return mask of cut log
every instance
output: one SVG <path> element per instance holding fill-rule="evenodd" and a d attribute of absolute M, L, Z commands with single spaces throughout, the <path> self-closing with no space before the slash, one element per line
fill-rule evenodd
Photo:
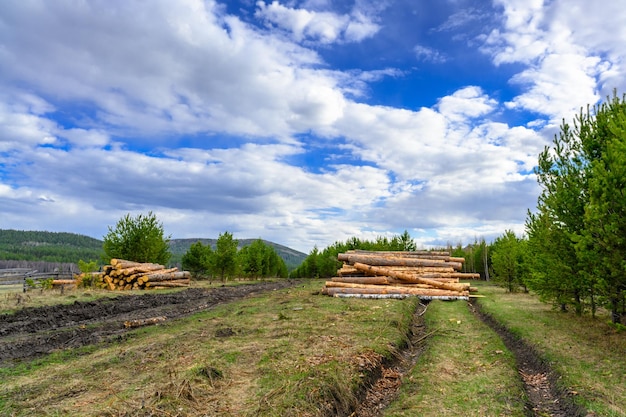
<path fill-rule="evenodd" d="M 147 263 L 148 264 L 143 264 L 136 266 L 128 267 L 130 268 L 117 269 L 113 272 L 118 276 L 124 275 L 125 276 L 129 276 L 138 273 L 144 273 L 152 271 L 163 270 L 165 269 L 165 266 L 157 264 L 153 264 Z"/>
<path fill-rule="evenodd" d="M 167 317 L 163 316 L 159 316 L 157 317 L 149 318 L 125 321 L 124 324 L 125 328 L 130 328 L 139 327 L 147 325 L 150 325 L 165 321 Z"/>
<path fill-rule="evenodd" d="M 110 276 L 105 276 L 104 279 L 107 285 L 110 290 L 115 290 L 116 288 L 116 287 L 113 282 L 113 281 Z"/>
<path fill-rule="evenodd" d="M 425 250 L 417 251 L 377 251 L 361 250 L 358 249 L 354 250 L 349 250 L 345 253 L 367 254 L 382 255 L 390 254 L 394 255 L 407 256 L 450 256 L 450 253 L 446 251 L 423 251 Z"/>
<path fill-rule="evenodd" d="M 391 279 L 386 277 L 333 277 L 331 280 L 334 282 L 339 282 L 359 284 L 363 284 L 384 285 L 389 284 L 396 281 L 395 279 Z"/>
<path fill-rule="evenodd" d="M 182 279 L 187 279 L 191 277 L 190 271 L 178 271 L 174 272 L 162 274 L 153 274 L 144 276 L 139 278 L 138 281 L 146 282 L 156 282 L 173 280 Z"/>
<path fill-rule="evenodd" d="M 431 285 L 432 287 L 442 289 L 454 291 L 466 291 L 470 284 L 465 284 L 445 283 L 404 273 L 392 271 L 387 268 L 377 267 L 356 262 L 353 266 L 360 270 L 367 271 L 379 275 L 386 275 L 405 281 Z"/>
<path fill-rule="evenodd" d="M 338 254 L 338 259 L 341 261 L 347 262 L 353 266 L 357 263 L 369 265 L 384 266 L 405 266 L 422 267 L 426 266 L 433 267 L 451 267 L 457 270 L 462 269 L 462 264 L 457 262 L 448 262 L 437 260 L 431 260 L 416 258 L 393 258 L 382 256 L 375 256 L 355 254 L 349 254 Z"/>
<path fill-rule="evenodd" d="M 155 283 L 150 282 L 146 282 L 145 285 L 146 288 L 157 287 L 155 286 L 162 287 L 188 287 L 190 284 L 190 280 L 186 279 L 188 280 L 177 280 L 167 281 L 153 282 Z"/>
<path fill-rule="evenodd" d="M 130 261 L 121 259 L 114 259 L 116 258 L 112 259 L 111 258 L 110 265 L 117 269 L 122 269 L 129 268 L 129 267 L 141 265 L 141 263 L 139 262 Z"/>
<path fill-rule="evenodd" d="M 77 281 L 74 279 L 55 279 L 52 281 L 52 285 L 76 285 Z"/>
<path fill-rule="evenodd" d="M 468 291 L 453 291 L 437 289 L 429 289 L 415 288 L 415 289 L 392 286 L 375 286 L 375 288 L 353 288 L 331 287 L 327 287 L 323 288 L 322 292 L 328 295 L 341 294 L 406 294 L 413 295 L 436 296 L 469 296 Z"/>

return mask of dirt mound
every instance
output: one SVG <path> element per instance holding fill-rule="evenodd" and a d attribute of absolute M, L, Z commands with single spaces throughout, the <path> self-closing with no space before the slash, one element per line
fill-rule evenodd
<path fill-rule="evenodd" d="M 210 289 L 194 288 L 169 294 L 151 293 L 139 295 L 127 295 L 87 302 L 78 302 L 68 305 L 58 305 L 35 308 L 25 308 L 13 314 L 0 315 L 0 364 L 10 361 L 28 359 L 60 349 L 79 347 L 120 337 L 132 328 L 128 323 L 152 323 L 149 319 L 157 317 L 172 319 L 210 308 L 216 305 L 245 297 L 255 293 L 285 288 L 296 285 L 298 281 L 292 280 L 281 281 Z"/>

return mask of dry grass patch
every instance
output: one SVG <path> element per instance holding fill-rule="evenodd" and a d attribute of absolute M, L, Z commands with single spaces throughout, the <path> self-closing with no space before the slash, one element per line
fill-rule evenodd
<path fill-rule="evenodd" d="M 466 302 L 450 302 L 432 301 L 425 315 L 426 333 L 433 335 L 428 338 L 426 349 L 411 372 L 404 377 L 399 397 L 387 410 L 385 416 L 524 416 L 525 397 L 512 354 L 506 350 L 500 338 L 470 312 Z"/>
<path fill-rule="evenodd" d="M 542 303 L 532 294 L 508 293 L 502 288 L 482 285 L 480 289 L 481 294 L 488 296 L 479 301 L 484 312 L 490 314 L 516 334 L 535 346 L 542 355 L 563 378 L 563 385 L 578 395 L 577 399 L 592 415 L 613 416 L 626 416 L 626 333 L 616 330 L 608 324 L 608 316 L 603 311 L 595 319 L 589 316 L 577 316 L 573 313 L 562 313 L 548 304 Z"/>
<path fill-rule="evenodd" d="M 314 294 L 322 285 L 321 281 L 312 281 L 296 288 L 271 292 L 221 306 L 189 317 L 135 330 L 118 343 L 61 352 L 8 369 L 0 369 L 0 415 L 31 416 L 34 410 L 41 416 L 197 416 L 212 415 L 235 416 L 319 416 L 350 408 L 357 400 L 356 393 L 371 368 L 404 342 L 417 300 L 373 300 L 339 299 Z"/>

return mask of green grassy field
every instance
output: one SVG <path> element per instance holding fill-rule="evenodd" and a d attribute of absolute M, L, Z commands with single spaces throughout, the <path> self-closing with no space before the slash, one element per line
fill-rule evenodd
<path fill-rule="evenodd" d="M 522 293 L 507 293 L 503 288 L 481 285 L 480 292 L 487 297 L 478 300 L 484 311 L 490 314 L 516 334 L 535 346 L 543 356 L 562 377 L 562 384 L 577 394 L 578 401 L 593 415 L 604 416 L 626 416 L 626 332 L 618 330 L 608 324 L 609 318 L 607 312 L 600 312 L 597 318 L 592 318 L 588 315 L 578 317 L 573 313 L 562 313 L 548 304 L 540 302 L 536 296 Z"/>
<path fill-rule="evenodd" d="M 193 416 L 216 415 L 311 416 L 348 410 L 355 405 L 357 388 L 372 370 L 404 343 L 416 300 L 371 302 L 373 300 L 346 300 L 312 294 L 321 288 L 322 281 L 311 281 L 297 288 L 272 292 L 226 305 L 182 319 L 134 331 L 132 335 L 119 343 L 58 352 L 43 359 L 0 369 L 0 414 L 17 416 L 44 415 L 100 416 L 105 415 L 180 415 Z"/>
<path fill-rule="evenodd" d="M 324 282 L 315 279 L 291 289 L 270 292 L 155 326 L 137 329 L 117 342 L 61 351 L 40 359 L 0 367 L 0 415 L 17 416 L 206 416 L 303 416 L 348 415 L 359 400 L 358 393 L 372 370 L 390 358 L 408 341 L 408 331 L 417 300 L 373 300 L 332 298 L 317 294 Z M 432 302 L 424 315 L 426 334 L 424 351 L 414 368 L 403 377 L 399 397 L 386 409 L 385 416 L 524 416 L 524 392 L 512 357 L 495 333 L 471 314 L 465 302 Z M 595 319 L 560 313 L 527 294 L 509 294 L 500 288 L 480 285 L 482 308 L 535 346 L 563 376 L 562 381 L 595 416 L 626 416 L 626 389 L 625 372 L 626 334 L 607 325 L 605 318 Z M 99 293 L 79 290 L 62 294 L 34 294 L 27 302 L 36 305 L 99 297 Z"/>
<path fill-rule="evenodd" d="M 517 374 L 514 357 L 507 350 L 498 336 L 470 312 L 466 302 L 457 301 L 453 302 L 432 301 L 425 315 L 425 324 L 433 335 L 429 338 L 425 352 L 420 357 L 416 366 L 404 378 L 399 397 L 387 409 L 385 416 L 525 416 L 525 398 L 522 384 Z"/>

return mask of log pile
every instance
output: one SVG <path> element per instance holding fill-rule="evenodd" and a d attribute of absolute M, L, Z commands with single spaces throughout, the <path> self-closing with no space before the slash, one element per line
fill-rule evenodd
<path fill-rule="evenodd" d="M 151 263 L 141 263 L 119 259 L 112 259 L 110 265 L 105 265 L 97 278 L 98 286 L 112 290 L 151 289 L 182 287 L 187 287 L 190 283 L 190 272 L 186 271 L 179 271 L 177 267 L 171 268 L 167 268 L 162 265 Z"/>
<path fill-rule="evenodd" d="M 450 257 L 449 252 L 420 251 L 402 252 L 363 251 L 357 250 L 339 254 L 337 259 L 343 261 L 343 265 L 338 271 L 337 276 L 326 282 L 322 294 L 339 297 L 376 298 L 402 298 L 416 296 L 425 299 L 459 299 L 468 300 L 472 289 L 468 283 L 460 283 L 459 279 L 479 279 L 479 274 L 466 273 L 460 272 L 465 258 Z"/>

